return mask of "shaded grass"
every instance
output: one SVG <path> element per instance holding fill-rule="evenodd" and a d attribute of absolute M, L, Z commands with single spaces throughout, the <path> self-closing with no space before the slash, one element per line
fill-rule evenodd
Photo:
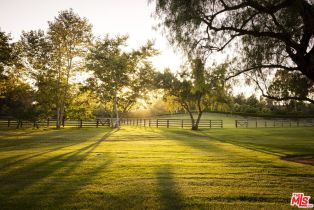
<path fill-rule="evenodd" d="M 112 130 L 108 128 L 96 128 L 49 130 L 13 130 L 0 132 L 0 209 L 289 209 L 291 192 L 302 192 L 313 196 L 314 186 L 314 167 L 279 159 L 287 155 L 306 155 L 314 152 L 313 128 L 266 129 L 220 129 L 204 130 L 199 132 L 177 129 L 135 128 L 124 127 L 119 130 Z"/>

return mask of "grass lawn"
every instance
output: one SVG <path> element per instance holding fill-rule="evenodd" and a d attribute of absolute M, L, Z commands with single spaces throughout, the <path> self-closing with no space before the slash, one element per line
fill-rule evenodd
<path fill-rule="evenodd" d="M 314 153 L 314 128 L 299 128 L 215 129 L 196 132 L 188 130 L 174 129 L 138 128 L 124 126 L 119 130 L 112 130 L 108 128 L 70 128 L 59 130 L 50 129 L 46 130 L 20 130 L 0 131 L 0 209 L 164 209 L 288 209 L 292 192 L 301 192 L 314 197 L 314 166 L 291 162 L 280 159 L 287 155 L 302 155 Z"/>

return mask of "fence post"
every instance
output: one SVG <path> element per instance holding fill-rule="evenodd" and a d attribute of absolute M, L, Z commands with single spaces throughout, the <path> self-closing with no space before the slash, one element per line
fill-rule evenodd
<path fill-rule="evenodd" d="M 47 127 L 49 127 L 50 121 L 49 123 L 49 118 L 47 118 Z"/>
<path fill-rule="evenodd" d="M 169 128 L 169 119 L 167 119 L 167 128 Z"/>
<path fill-rule="evenodd" d="M 82 119 L 80 119 L 80 128 L 82 128 Z"/>
<path fill-rule="evenodd" d="M 181 123 L 181 128 L 185 127 L 184 126 L 184 123 L 182 118 Z"/>
<path fill-rule="evenodd" d="M 151 125 L 151 119 L 149 119 L 149 128 Z"/>
<path fill-rule="evenodd" d="M 223 128 L 223 120 L 221 120 L 221 128 Z"/>
<path fill-rule="evenodd" d="M 10 127 L 10 119 L 8 119 L 8 123 L 7 126 Z"/>
<path fill-rule="evenodd" d="M 36 125 L 36 121 L 34 119 L 33 123 L 33 127 L 34 129 Z"/>
<path fill-rule="evenodd" d="M 156 127 L 158 128 L 159 124 L 159 119 L 157 119 Z"/>
<path fill-rule="evenodd" d="M 96 126 L 98 129 L 99 125 L 99 119 L 96 119 Z"/>
<path fill-rule="evenodd" d="M 235 127 L 238 128 L 238 124 L 236 119 L 235 122 Z"/>
<path fill-rule="evenodd" d="M 65 127 L 65 119 L 63 117 L 62 122 L 62 126 Z"/>

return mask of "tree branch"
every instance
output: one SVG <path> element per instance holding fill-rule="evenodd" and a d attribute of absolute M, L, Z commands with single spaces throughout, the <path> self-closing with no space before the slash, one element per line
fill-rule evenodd
<path fill-rule="evenodd" d="M 251 71 L 255 69 L 270 68 L 279 68 L 284 69 L 288 71 L 294 71 L 298 70 L 298 67 L 289 67 L 281 65 L 274 64 L 271 64 L 267 65 L 263 65 L 255 66 L 245 69 L 242 70 L 237 72 L 236 73 L 225 78 L 226 81 L 230 79 L 240 75 L 241 74 Z"/>

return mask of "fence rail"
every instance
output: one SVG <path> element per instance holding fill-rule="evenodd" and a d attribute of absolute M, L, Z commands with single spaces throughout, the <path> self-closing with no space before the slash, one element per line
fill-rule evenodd
<path fill-rule="evenodd" d="M 274 128 L 279 127 L 283 128 L 296 127 L 314 127 L 314 119 L 292 119 L 286 120 L 280 119 L 268 120 L 256 119 L 258 120 L 250 119 L 243 119 L 239 120 L 235 120 L 234 128 Z M 120 118 L 118 124 L 123 125 L 145 127 L 168 128 L 192 128 L 192 123 L 190 119 L 181 119 L 149 118 Z M 5 120 L 0 120 L 0 128 L 27 128 L 32 127 L 36 128 L 43 127 L 52 127 L 56 126 L 56 120 L 48 119 L 44 121 L 37 121 L 15 120 L 11 119 Z M 62 122 L 62 127 L 75 127 L 79 128 L 88 127 L 100 127 L 113 125 L 117 119 L 109 118 L 102 118 L 100 119 L 86 121 L 82 120 L 66 120 Z M 200 120 L 198 127 L 201 128 L 224 128 L 224 124 L 223 120 Z M 226 125 L 229 127 L 229 124 Z"/>
<path fill-rule="evenodd" d="M 48 119 L 44 121 L 37 121 L 17 120 L 10 119 L 6 120 L 0 120 L 0 127 L 14 128 L 27 128 L 32 127 L 36 128 L 43 127 L 52 127 L 56 126 L 56 120 L 52 120 Z M 61 126 L 64 127 L 76 127 L 80 128 L 85 127 L 93 127 L 110 126 L 111 122 L 111 121 L 110 117 L 106 119 L 99 119 L 87 121 L 81 120 L 65 120 L 63 121 Z"/>
<path fill-rule="evenodd" d="M 146 127 L 157 127 L 157 128 L 161 127 L 170 128 L 170 127 L 177 128 L 191 128 L 192 124 L 192 123 L 190 119 L 163 119 L 165 118 L 159 119 L 152 119 L 132 118 L 124 118 L 126 119 L 121 119 L 120 124 L 125 125 L 137 126 Z M 199 128 L 223 128 L 223 121 L 221 120 L 201 120 L 199 123 Z"/>
<path fill-rule="evenodd" d="M 190 119 L 154 119 L 132 118 L 122 118 L 118 121 L 120 125 L 125 125 L 145 127 L 170 128 L 191 128 L 192 124 Z M 17 128 L 23 128 L 32 127 L 36 128 L 43 127 L 51 127 L 56 125 L 56 120 L 47 119 L 46 121 L 37 121 L 15 120 L 9 119 L 7 120 L 0 120 L 0 127 Z M 93 127 L 108 126 L 112 125 L 115 121 L 115 119 L 107 118 L 98 119 L 93 121 L 73 120 L 66 120 L 62 122 L 62 127 L 76 127 L 80 128 L 87 127 Z M 223 128 L 223 120 L 201 120 L 199 123 L 199 128 Z"/>
<path fill-rule="evenodd" d="M 314 119 L 292 119 L 286 120 L 288 119 L 282 120 L 283 119 L 265 120 L 249 120 L 245 119 L 247 120 L 235 120 L 235 127 L 238 128 L 274 128 L 279 127 L 283 128 L 296 127 L 310 127 L 314 126 Z"/>

